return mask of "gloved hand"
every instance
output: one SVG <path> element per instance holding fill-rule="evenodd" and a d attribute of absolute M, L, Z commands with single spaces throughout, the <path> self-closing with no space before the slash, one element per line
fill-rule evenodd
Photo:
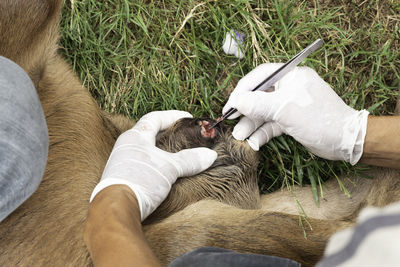
<path fill-rule="evenodd" d="M 223 109 L 223 114 L 232 106 L 239 111 L 228 118 L 233 119 L 241 114 L 245 115 L 234 128 L 233 135 L 236 139 L 243 140 L 247 138 L 251 147 L 256 150 L 271 139 L 284 133 L 290 135 L 312 152 L 321 157 L 332 160 L 345 160 L 354 165 L 361 159 L 366 131 L 368 114 L 366 110 L 358 111 L 346 105 L 342 100 L 331 88 L 313 69 L 306 67 L 298 67 L 286 75 L 275 84 L 275 92 L 265 92 L 259 91 L 249 92 L 283 64 L 278 63 L 274 64 L 262 64 L 253 70 L 240 80 L 237 86 L 230 96 L 229 100 Z"/>
<path fill-rule="evenodd" d="M 167 196 L 170 190 L 172 185 L 178 177 L 194 175 L 210 167 L 217 157 L 217 153 L 211 149 L 205 148 L 198 148 L 182 150 L 177 153 L 170 153 L 160 149 L 155 146 L 156 136 L 159 131 L 167 128 L 179 119 L 186 117 L 192 117 L 189 113 L 181 111 L 172 111 L 161 111 L 149 113 L 142 117 L 133 128 L 120 135 L 115 144 L 103 173 L 100 183 L 95 188 L 91 196 L 90 201 L 103 189 L 111 185 L 122 184 L 129 186 L 135 194 L 139 204 L 142 221 L 158 207 Z"/>

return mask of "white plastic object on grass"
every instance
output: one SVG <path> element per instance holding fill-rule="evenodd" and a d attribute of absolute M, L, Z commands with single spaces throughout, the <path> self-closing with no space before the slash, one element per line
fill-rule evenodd
<path fill-rule="evenodd" d="M 241 32 L 234 30 L 230 30 L 232 31 L 227 32 L 225 37 L 224 42 L 222 47 L 225 53 L 229 55 L 233 55 L 238 58 L 241 59 L 245 56 L 243 49 L 245 38 L 245 34 Z"/>

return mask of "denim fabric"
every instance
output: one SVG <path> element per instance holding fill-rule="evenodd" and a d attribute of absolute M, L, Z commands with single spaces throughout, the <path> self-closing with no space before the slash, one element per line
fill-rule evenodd
<path fill-rule="evenodd" d="M 212 247 L 203 247 L 182 255 L 171 262 L 167 267 L 201 267 L 205 266 L 210 267 L 298 267 L 302 265 L 292 260 L 273 256 L 240 253 L 230 250 Z"/>
<path fill-rule="evenodd" d="M 23 69 L 13 62 L 3 57 L 0 57 L 0 222 L 5 218 L 28 198 L 30 197 L 40 184 L 46 164 L 48 149 L 48 135 L 46 122 L 39 98 L 32 82 Z"/>

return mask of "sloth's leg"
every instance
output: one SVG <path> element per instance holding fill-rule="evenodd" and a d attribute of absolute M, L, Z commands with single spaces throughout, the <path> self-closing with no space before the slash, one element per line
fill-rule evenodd
<path fill-rule="evenodd" d="M 300 220 L 299 216 L 276 212 L 271 212 L 260 210 L 243 210 L 211 200 L 205 200 L 194 204 L 158 223 L 144 227 L 145 235 L 158 258 L 165 264 L 185 253 L 200 247 L 209 246 L 224 248 L 244 253 L 252 253 L 275 256 L 292 259 L 306 265 L 311 265 L 316 263 L 322 255 L 327 241 L 332 234 L 341 229 L 350 226 L 349 222 L 310 219 L 306 222 Z"/>

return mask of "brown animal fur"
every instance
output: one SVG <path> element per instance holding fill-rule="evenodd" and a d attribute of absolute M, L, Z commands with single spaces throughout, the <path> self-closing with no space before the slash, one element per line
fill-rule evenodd
<path fill-rule="evenodd" d="M 25 69 L 34 82 L 41 100 L 49 130 L 50 148 L 46 170 L 41 185 L 32 197 L 0 224 L 0 266 L 82 266 L 91 265 L 91 261 L 83 241 L 83 230 L 90 194 L 99 179 L 115 140 L 120 133 L 133 126 L 133 122 L 121 116 L 112 116 L 101 111 L 69 66 L 57 53 L 58 31 L 58 20 L 62 0 L 2 0 L 0 4 L 0 54 L 13 60 Z M 233 140 L 228 129 L 222 129 L 218 141 L 205 144 L 218 151 L 219 157 L 214 166 L 201 175 L 179 179 L 168 198 L 146 222 L 144 232 L 153 250 L 164 265 L 180 254 L 201 246 L 218 246 L 243 252 L 267 254 L 291 258 L 307 265 L 312 265 L 321 257 L 327 240 L 333 233 L 352 224 L 360 208 L 367 205 L 381 206 L 399 199 L 399 172 L 391 170 L 373 169 L 369 174 L 377 179 L 342 178 L 351 192 L 352 198 L 345 198 L 334 181 L 328 183 L 329 189 L 320 209 L 316 209 L 308 188 L 295 188 L 294 193 L 280 192 L 263 196 L 260 201 L 256 181 L 257 155 L 244 143 Z M 165 149 L 175 151 L 183 147 L 203 144 L 197 132 L 187 135 L 181 130 L 192 122 L 181 122 L 158 136 L 158 144 Z M 306 227 L 307 240 L 298 224 L 299 220 L 293 194 L 297 197 L 308 215 L 313 231 Z M 196 137 L 199 142 L 192 144 L 190 137 Z"/>
<path fill-rule="evenodd" d="M 400 82 L 399 84 L 399 93 L 397 99 L 397 101 L 394 114 L 396 115 L 400 115 Z"/>

